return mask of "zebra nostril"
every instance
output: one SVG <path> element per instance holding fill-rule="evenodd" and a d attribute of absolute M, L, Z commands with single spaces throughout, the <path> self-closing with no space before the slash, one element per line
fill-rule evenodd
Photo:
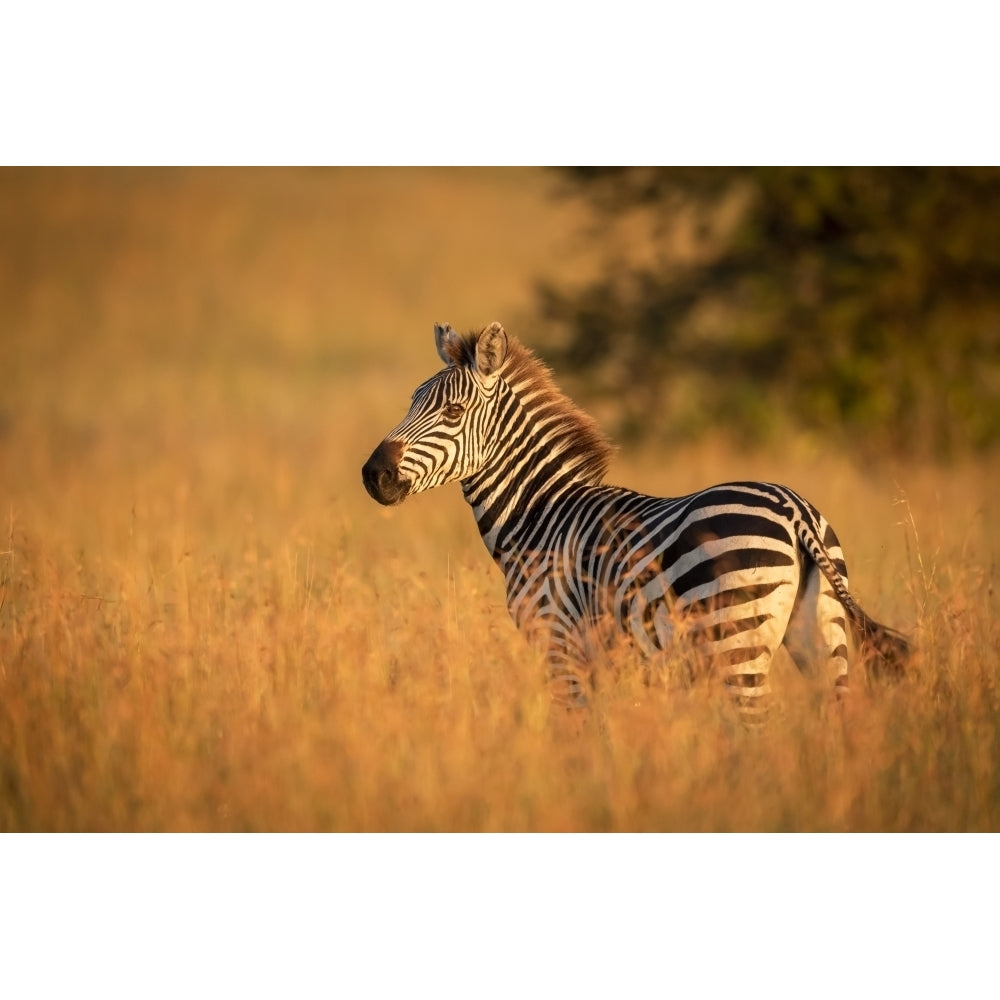
<path fill-rule="evenodd" d="M 371 460 L 362 467 L 362 477 L 364 485 L 370 494 L 374 496 L 378 488 L 379 473 L 373 464 Z"/>
<path fill-rule="evenodd" d="M 362 477 L 365 488 L 371 497 L 383 505 L 395 505 L 402 501 L 408 493 L 410 484 L 398 475 L 398 455 L 401 449 L 394 443 L 383 442 L 373 453 L 362 469 Z"/>

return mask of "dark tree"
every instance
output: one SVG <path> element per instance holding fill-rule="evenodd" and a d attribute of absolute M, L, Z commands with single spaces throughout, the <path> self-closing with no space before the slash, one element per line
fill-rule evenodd
<path fill-rule="evenodd" d="M 756 439 L 789 421 L 860 442 L 868 449 L 947 456 L 1000 441 L 1000 169 L 918 168 L 570 168 L 559 171 L 574 194 L 588 199 L 598 211 L 597 237 L 614 247 L 612 232 L 625 216 L 644 219 L 654 247 L 641 261 L 610 257 L 600 279 L 582 288 L 540 287 L 541 312 L 564 332 L 553 361 L 579 373 L 594 391 L 615 394 L 625 434 L 686 435 L 721 424 Z"/>

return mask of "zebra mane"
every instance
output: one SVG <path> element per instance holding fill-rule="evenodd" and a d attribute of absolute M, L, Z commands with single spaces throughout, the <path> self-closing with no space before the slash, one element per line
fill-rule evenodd
<path fill-rule="evenodd" d="M 579 478 L 595 485 L 603 481 L 615 449 L 595 420 L 560 390 L 548 365 L 514 337 L 507 333 L 507 355 L 498 371 L 522 403 L 528 407 L 537 420 L 554 420 L 558 429 L 554 441 L 550 435 L 550 450 L 560 452 L 566 464 L 574 467 Z M 473 331 L 462 337 L 463 357 L 461 363 L 475 366 L 476 341 L 481 334 Z"/>

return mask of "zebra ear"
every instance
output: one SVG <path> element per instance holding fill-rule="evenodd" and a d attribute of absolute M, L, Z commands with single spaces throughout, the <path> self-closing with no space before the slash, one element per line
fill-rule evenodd
<path fill-rule="evenodd" d="M 506 332 L 499 322 L 495 322 L 482 331 L 477 339 L 475 355 L 476 367 L 481 376 L 488 377 L 494 375 L 503 363 L 507 355 L 508 347 L 508 340 Z"/>
<path fill-rule="evenodd" d="M 435 340 L 437 351 L 442 361 L 449 365 L 458 364 L 463 361 L 465 353 L 464 345 L 461 337 L 452 328 L 449 324 L 434 324 Z"/>

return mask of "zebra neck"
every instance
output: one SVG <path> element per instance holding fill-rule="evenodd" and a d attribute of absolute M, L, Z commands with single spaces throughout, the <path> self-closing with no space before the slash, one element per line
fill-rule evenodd
<path fill-rule="evenodd" d="M 546 369 L 528 352 L 522 352 L 505 372 L 498 395 L 494 435 L 480 470 L 462 481 L 464 496 L 473 509 L 484 543 L 493 558 L 500 563 L 506 552 L 524 552 L 526 547 L 537 548 L 532 539 L 553 520 L 546 514 L 570 492 L 601 483 L 611 456 L 611 447 L 593 419 L 555 388 Z"/>
<path fill-rule="evenodd" d="M 525 547 L 537 547 L 536 537 L 539 526 L 550 522 L 552 508 L 566 496 L 589 484 L 572 462 L 565 461 L 566 456 L 554 455 L 547 461 L 539 456 L 513 462 L 501 473 L 494 467 L 462 481 L 463 495 L 472 508 L 484 544 L 494 561 L 501 562 L 507 552 L 524 552 Z"/>

